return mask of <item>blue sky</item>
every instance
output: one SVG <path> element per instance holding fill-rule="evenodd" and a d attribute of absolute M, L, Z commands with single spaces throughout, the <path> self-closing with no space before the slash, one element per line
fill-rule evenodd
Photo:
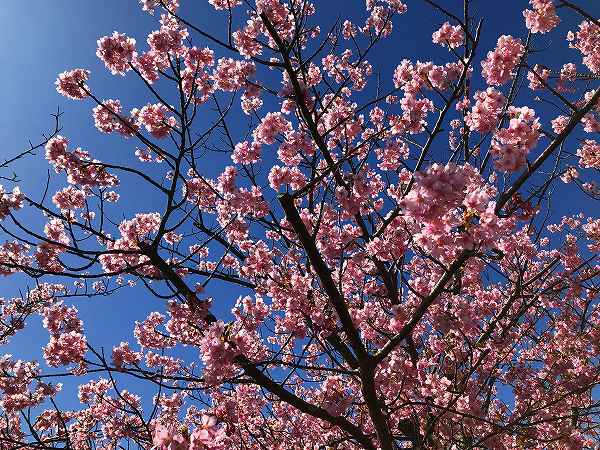
<path fill-rule="evenodd" d="M 72 102 L 58 95 L 53 86 L 58 73 L 76 67 L 90 68 L 92 75 L 89 83 L 100 98 L 120 98 L 126 110 L 143 105 L 149 98 L 141 83 L 132 77 L 111 76 L 95 55 L 97 39 L 116 30 L 136 38 L 139 48 L 145 48 L 145 36 L 156 27 L 156 18 L 141 11 L 136 0 L 3 0 L 0 15 L 0 95 L 4 103 L 0 113 L 0 160 L 26 148 L 28 140 L 37 142 L 41 133 L 52 126 L 51 114 L 59 107 L 64 113 L 62 134 L 69 137 L 73 146 L 82 146 L 106 162 L 132 162 L 134 143 L 98 133 L 93 125 L 90 102 Z M 390 87 L 392 69 L 404 58 L 442 63 L 450 60 L 449 52 L 431 45 L 431 35 L 445 19 L 419 0 L 407 0 L 409 12 L 396 20 L 394 36 L 383 43 L 370 59 L 376 71 L 382 73 L 384 82 Z M 132 335 L 133 319 L 142 320 L 150 310 L 164 309 L 164 305 L 141 289 L 126 289 L 113 297 L 84 300 L 78 304 L 85 324 L 89 342 L 96 346 L 104 345 L 108 351 L 116 344 Z M 482 49 L 491 49 L 500 34 L 510 33 L 520 37 L 526 34 L 521 12 L 528 2 L 521 0 L 499 3 L 486 0 L 474 0 L 473 13 L 478 17 L 484 17 Z M 363 22 L 364 0 L 316 0 L 318 17 L 324 31 L 338 16 L 360 18 L 357 23 Z M 35 319 L 30 321 L 34 326 L 0 352 L 11 352 L 21 358 L 41 359 L 41 346 L 47 342 L 47 334 Z M 184 15 L 203 29 L 220 34 L 220 28 L 225 22 L 225 16 L 213 11 L 204 0 L 181 0 Z M 40 153 L 37 157 L 25 159 L 16 166 L 17 173 L 24 181 L 21 186 L 29 193 L 39 192 L 49 167 Z M 130 215 L 137 209 L 149 211 L 160 210 L 160 203 L 148 192 L 141 191 L 133 184 L 125 183 L 120 190 L 123 200 L 124 216 Z M 536 48 L 552 52 L 552 59 L 559 64 L 571 59 L 581 61 L 577 52 L 565 50 L 564 38 L 567 29 L 563 27 L 548 37 L 537 38 Z M 221 290 L 218 286 L 211 291 L 223 312 L 228 310 L 239 293 L 234 289 Z M 0 296 L 14 296 L 23 285 L 21 279 L 14 277 L 1 280 Z M 579 2 L 596 16 L 600 15 L 600 2 L 590 0 Z M 206 162 L 207 170 L 223 165 L 212 156 Z M 478 62 L 475 68 L 475 88 L 482 88 Z M 194 44 L 198 46 L 213 45 L 192 33 Z M 442 2 L 460 12 L 458 0 Z M 573 23 L 573 13 L 561 12 L 567 22 Z M 217 57 L 234 55 L 215 48 Z M 56 187 L 65 186 L 64 178 L 56 178 Z M 572 202 L 563 211 L 579 204 Z M 240 121 L 240 131 L 245 129 Z"/>

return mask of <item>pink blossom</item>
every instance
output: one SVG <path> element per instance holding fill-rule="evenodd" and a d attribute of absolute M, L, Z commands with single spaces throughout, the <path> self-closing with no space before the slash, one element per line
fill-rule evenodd
<path fill-rule="evenodd" d="M 535 116 L 535 111 L 526 107 L 519 108 L 509 107 L 509 114 L 510 120 L 509 127 L 499 130 L 494 136 L 492 143 L 491 152 L 498 158 L 495 163 L 497 168 L 504 171 L 516 171 L 525 165 L 527 156 L 530 150 L 536 146 L 540 135 L 540 126 L 539 121 Z"/>
<path fill-rule="evenodd" d="M 219 176 L 217 180 L 218 182 L 218 187 L 219 191 L 225 194 L 232 194 L 236 192 L 235 180 L 238 173 L 234 166 L 227 166 Z"/>
<path fill-rule="evenodd" d="M 200 426 L 192 433 L 190 446 L 189 450 L 220 449 L 221 447 L 221 441 L 225 438 L 225 434 L 223 428 L 216 428 L 217 421 L 216 417 L 203 414 L 201 418 Z"/>
<path fill-rule="evenodd" d="M 5 219 L 11 212 L 11 210 L 17 210 L 23 208 L 23 202 L 25 197 L 18 186 L 14 187 L 11 192 L 7 192 L 4 187 L 5 186 L 0 185 L 0 220 Z"/>
<path fill-rule="evenodd" d="M 243 2 L 240 0 L 208 0 L 208 3 L 212 5 L 216 10 L 225 10 L 236 7 L 237 6 L 241 4 Z"/>
<path fill-rule="evenodd" d="M 544 89 L 548 83 L 548 79 L 550 75 L 550 70 L 542 66 L 536 64 L 533 69 L 533 70 L 528 72 L 527 77 L 529 81 L 529 88 L 533 90 L 540 90 Z"/>
<path fill-rule="evenodd" d="M 560 115 L 551 121 L 551 125 L 554 132 L 558 134 L 559 134 L 564 130 L 567 125 L 569 121 L 569 117 L 562 115 Z"/>
<path fill-rule="evenodd" d="M 79 319 L 77 309 L 74 307 L 69 307 L 60 302 L 47 307 L 42 311 L 43 319 L 43 325 L 52 336 L 59 336 L 60 334 L 74 332 L 81 334 L 83 333 L 83 322 Z"/>
<path fill-rule="evenodd" d="M 103 267 L 106 272 L 117 272 L 131 266 L 136 266 L 148 261 L 144 255 L 126 251 L 139 249 L 139 244 L 147 239 L 158 230 L 161 222 L 160 214 L 156 213 L 137 213 L 133 219 L 123 221 L 119 226 L 121 237 L 113 241 L 107 242 L 107 248 L 113 252 L 104 254 L 99 257 Z M 154 273 L 153 267 L 148 267 L 139 270 L 145 271 L 150 274 Z M 125 252 L 119 254 L 118 250 L 124 250 Z"/>
<path fill-rule="evenodd" d="M 402 60 L 395 70 L 393 78 L 395 87 L 401 88 L 407 93 L 415 95 L 421 88 L 445 90 L 449 88 L 452 82 L 458 79 L 462 72 L 462 68 L 459 64 L 453 63 L 449 63 L 443 66 L 439 66 L 429 62 L 418 62 L 414 64 L 408 60 Z"/>
<path fill-rule="evenodd" d="M 523 45 L 520 40 L 511 36 L 503 35 L 498 40 L 496 48 L 492 51 L 488 52 L 486 59 L 481 63 L 482 67 L 482 74 L 488 85 L 496 86 L 504 84 L 514 76 L 514 70 L 519 62 L 525 50 Z"/>
<path fill-rule="evenodd" d="M 176 23 L 168 22 L 166 26 L 164 25 L 158 30 L 153 32 L 148 35 L 147 42 L 150 47 L 151 51 L 164 57 L 164 54 L 180 54 L 182 51 L 182 41 L 187 35 L 187 31 L 180 29 Z"/>
<path fill-rule="evenodd" d="M 449 22 L 445 22 L 440 28 L 440 29 L 433 33 L 432 37 L 433 43 L 434 43 L 451 48 L 456 48 L 462 45 L 464 41 L 464 32 L 460 26 L 452 26 Z"/>
<path fill-rule="evenodd" d="M 392 9 L 382 5 L 374 6 L 370 8 L 370 15 L 365 22 L 365 26 L 360 30 L 365 34 L 369 33 L 370 29 L 375 34 L 385 37 L 389 36 L 392 33 L 393 25 L 391 18 L 393 13 L 396 12 L 400 14 L 404 13 L 407 9 L 406 5 L 398 1 L 399 2 L 395 2 L 397 7 Z"/>
<path fill-rule="evenodd" d="M 579 30 L 574 33 L 570 31 L 567 36 L 567 40 L 569 41 L 569 47 L 578 49 L 583 56 L 583 64 L 587 66 L 593 73 L 600 74 L 600 27 L 593 23 L 588 21 L 583 21 L 579 26 Z"/>
<path fill-rule="evenodd" d="M 224 91 L 234 91 L 239 89 L 247 83 L 247 79 L 255 74 L 255 66 L 253 63 L 245 61 L 236 61 L 230 58 L 222 58 L 217 61 L 217 66 L 214 73 L 214 78 L 217 88 Z"/>
<path fill-rule="evenodd" d="M 181 433 L 175 426 L 158 425 L 154 431 L 153 436 L 153 442 L 155 450 L 189 450 L 190 444 L 188 438 Z"/>
<path fill-rule="evenodd" d="M 278 0 L 256 0 L 256 11 L 258 15 L 265 14 L 269 19 L 278 29 L 282 36 L 290 38 L 293 27 L 292 22 L 290 19 L 290 12 L 286 4 Z M 311 5 L 307 5 L 306 12 L 307 16 L 311 14 L 311 10 L 315 12 Z M 222 3 L 224 0 L 216 0 Z"/>
<path fill-rule="evenodd" d="M 164 315 L 157 312 L 154 312 L 149 314 L 145 320 L 141 322 L 136 322 L 134 330 L 134 334 L 140 346 L 144 348 L 149 348 L 162 349 L 173 346 L 173 342 L 165 335 L 157 331 L 159 326 L 163 325 L 165 319 Z"/>
<path fill-rule="evenodd" d="M 55 83 L 57 91 L 64 96 L 71 99 L 81 100 L 87 97 L 89 88 L 85 83 L 89 78 L 90 73 L 88 70 L 80 69 L 74 69 L 74 70 L 63 72 L 59 75 Z"/>
<path fill-rule="evenodd" d="M 424 173 L 420 173 L 416 175 L 416 189 L 412 190 L 401 203 L 401 206 L 407 209 L 410 213 L 412 217 L 430 220 L 436 216 L 441 214 L 445 210 L 458 205 L 461 197 L 464 193 L 465 188 L 468 180 L 466 172 L 460 168 L 450 164 L 445 166 L 434 164 Z M 433 198 L 438 199 L 433 202 Z"/>
<path fill-rule="evenodd" d="M 142 359 L 142 354 L 138 352 L 135 352 L 132 350 L 127 342 L 121 342 L 119 346 L 113 347 L 112 356 L 113 362 L 116 368 L 120 368 L 127 364 L 131 364 L 135 365 L 139 364 Z"/>
<path fill-rule="evenodd" d="M 159 79 L 158 70 L 160 65 L 159 60 L 160 60 L 159 56 L 156 52 L 150 51 L 139 55 L 136 53 L 133 55 L 131 63 L 133 67 L 137 70 L 146 81 L 151 84 Z"/>
<path fill-rule="evenodd" d="M 575 167 L 569 166 L 561 176 L 561 180 L 565 183 L 569 183 L 575 180 L 579 177 L 579 173 Z"/>
<path fill-rule="evenodd" d="M 132 116 L 136 121 L 137 125 L 144 126 L 151 135 L 157 138 L 165 138 L 177 124 L 177 119 L 173 116 L 168 116 L 170 110 L 164 105 L 159 103 L 157 104 L 149 104 L 139 109 L 132 110 Z"/>
<path fill-rule="evenodd" d="M 180 372 L 183 365 L 183 361 L 182 360 L 148 351 L 145 355 L 145 364 L 150 368 L 158 368 L 167 376 L 171 376 L 175 375 Z"/>
<path fill-rule="evenodd" d="M 273 144 L 277 136 L 291 130 L 291 123 L 280 113 L 268 113 L 261 121 L 259 125 L 253 132 L 254 141 L 260 144 Z"/>
<path fill-rule="evenodd" d="M 110 70 L 113 75 L 119 74 L 124 75 L 126 71 L 130 70 L 130 64 L 135 52 L 135 40 L 115 31 L 112 35 L 103 37 L 97 41 L 98 47 L 96 54 L 104 63 L 106 67 Z"/>
<path fill-rule="evenodd" d="M 402 122 L 402 126 L 403 130 L 408 132 L 411 134 L 416 134 L 422 132 L 426 124 L 426 118 L 428 113 L 434 110 L 433 102 L 428 99 L 421 99 L 411 94 L 406 94 L 400 102 L 403 111 Z"/>
<path fill-rule="evenodd" d="M 493 130 L 496 126 L 505 103 L 506 99 L 500 92 L 492 88 L 489 88 L 485 91 L 478 91 L 474 97 L 476 101 L 471 111 L 466 115 L 465 120 L 468 127 L 473 131 L 477 131 L 483 134 L 487 133 Z"/>
<path fill-rule="evenodd" d="M 302 132 L 296 131 L 286 131 L 284 139 L 278 150 L 278 157 L 286 166 L 296 166 L 302 161 L 303 157 L 313 156 L 315 152 L 315 145 L 308 135 Z"/>
<path fill-rule="evenodd" d="M 353 61 L 353 52 L 347 48 L 339 57 L 334 54 L 330 54 L 322 59 L 323 67 L 329 76 L 338 82 L 342 82 L 345 77 L 349 77 L 353 83 L 353 88 L 360 91 L 366 87 L 368 77 L 372 74 L 373 69 L 371 64 L 367 60 Z"/>
<path fill-rule="evenodd" d="M 350 21 L 349 20 L 345 20 L 342 27 L 342 34 L 344 38 L 344 39 L 348 40 L 355 36 L 357 32 L 356 26 Z"/>
<path fill-rule="evenodd" d="M 592 242 L 588 247 L 590 251 L 596 252 L 600 251 L 600 219 L 593 220 L 588 218 L 588 222 L 582 227 L 588 239 L 592 241 Z"/>
<path fill-rule="evenodd" d="M 269 312 L 269 308 L 263 301 L 262 297 L 257 296 L 254 302 L 251 297 L 247 296 L 245 297 L 239 297 L 232 312 L 242 323 L 243 327 L 248 330 L 253 331 L 257 330 L 262 322 L 267 318 Z M 265 269 L 271 266 L 265 261 L 261 261 L 260 263 L 265 264 Z M 268 273 L 268 270 L 258 270 L 257 273 Z M 246 264 L 246 269 L 248 269 L 248 263 L 252 264 L 249 260 Z M 264 247 L 262 250 L 266 250 Z"/>
<path fill-rule="evenodd" d="M 44 230 L 45 235 L 51 240 L 53 244 L 61 244 L 59 245 L 51 245 L 50 243 L 46 243 L 47 246 L 49 246 L 55 250 L 55 252 L 63 251 L 62 246 L 68 245 L 70 244 L 70 240 L 65 229 L 65 223 L 61 220 L 57 218 L 53 218 L 45 225 Z"/>
<path fill-rule="evenodd" d="M 546 33 L 550 31 L 558 25 L 561 19 L 556 15 L 556 11 L 552 0 L 530 0 L 529 4 L 533 7 L 533 11 L 528 9 L 523 11 L 523 15 L 526 23 L 526 27 L 533 33 Z"/>
<path fill-rule="evenodd" d="M 96 128 L 103 133 L 110 133 L 116 131 L 118 131 L 126 135 L 132 132 L 128 127 L 134 127 L 134 124 L 126 125 L 125 119 L 120 118 L 121 108 L 120 100 L 114 100 L 110 99 L 102 102 L 102 104 L 93 108 L 93 115 Z"/>
<path fill-rule="evenodd" d="M 179 242 L 183 239 L 183 235 L 175 233 L 176 232 L 171 231 L 166 233 L 165 234 L 163 238 L 168 244 L 174 245 Z"/>
<path fill-rule="evenodd" d="M 398 140 L 392 140 L 387 142 L 383 148 L 376 151 L 377 157 L 379 161 L 378 167 L 382 170 L 397 170 L 400 166 L 402 161 L 408 158 L 409 154 L 409 148 L 407 144 Z"/>
<path fill-rule="evenodd" d="M 589 168 L 600 169 L 600 144 L 593 140 L 584 140 L 582 145 L 577 151 L 577 155 L 580 159 L 579 161 L 579 165 L 584 168 Z"/>
<path fill-rule="evenodd" d="M 236 370 L 233 364 L 233 359 L 239 352 L 232 343 L 223 338 L 225 331 L 225 324 L 221 321 L 211 324 L 202 337 L 200 344 L 200 348 L 202 355 L 202 359 L 205 365 L 205 374 L 208 383 L 213 383 L 228 377 L 234 374 Z"/>
<path fill-rule="evenodd" d="M 159 6 L 165 7 L 167 9 L 172 12 L 176 12 L 179 7 L 179 0 L 139 0 L 139 2 L 142 6 L 142 10 L 153 14 L 156 7 Z"/>
<path fill-rule="evenodd" d="M 261 144 L 255 142 L 250 144 L 248 141 L 245 141 L 240 143 L 236 144 L 231 159 L 237 164 L 249 164 L 258 162 L 260 160 L 261 152 Z"/>
<path fill-rule="evenodd" d="M 15 273 L 22 272 L 22 267 L 27 267 L 28 264 L 31 264 L 31 259 L 28 254 L 30 248 L 28 245 L 15 241 L 11 242 L 7 241 L 0 245 L 0 275 L 7 276 Z"/>
<path fill-rule="evenodd" d="M 224 11 L 221 31 L 210 23 L 214 10 L 199 20 L 186 17 L 177 0 L 141 0 L 142 10 L 159 11 L 145 50 L 137 53 L 131 39 L 117 33 L 102 39 L 103 61 L 119 74 L 133 69 L 147 94 L 128 116 L 114 94 L 92 110 L 99 131 L 133 136 L 140 141 L 123 153 L 109 147 L 98 149 L 111 163 L 98 161 L 93 149 L 73 148 L 65 137 L 52 134 L 45 144 L 45 158 L 55 173 L 46 192 L 25 196 L 17 189 L 0 188 L 0 214 L 6 242 L 0 242 L 0 275 L 27 282 L 10 297 L 0 298 L 0 342 L 16 349 L 39 321 L 50 335 L 41 345 L 46 366 L 0 356 L 0 448 L 68 445 L 76 450 L 139 446 L 152 450 L 383 448 L 426 433 L 424 446 L 453 449 L 473 443 L 491 450 L 597 448 L 594 389 L 599 385 L 600 309 L 597 298 L 600 223 L 590 202 L 600 197 L 597 181 L 600 103 L 580 114 L 559 112 L 583 108 L 595 93 L 597 79 L 560 56 L 554 41 L 548 49 L 534 34 L 529 55 L 548 67 L 524 60 L 525 43 L 504 35 L 488 55 L 471 42 L 463 55 L 467 34 L 451 17 L 430 38 L 448 50 L 444 62 L 399 60 L 393 74 L 379 74 L 387 49 L 379 44 L 397 26 L 406 31 L 406 5 L 399 0 L 366 0 L 366 22 L 359 27 L 353 10 L 330 30 L 316 13 L 320 2 L 277 0 L 212 0 L 208 8 Z M 524 20 L 531 34 L 553 28 L 560 1 L 532 0 Z M 69 375 L 80 375 L 79 404 L 63 410 L 53 397 L 61 388 L 50 382 Z M 118 296 L 115 315 L 130 319 L 134 340 L 121 340 L 119 325 L 96 319 L 104 298 Z M 88 73 L 73 71 L 59 76 L 58 90 L 74 98 L 85 98 Z M 569 40 L 591 64 L 595 59 L 593 26 L 587 25 Z M 117 342 L 93 341 L 75 306 L 83 308 L 95 327 L 109 327 Z M 555 220 L 543 210 L 549 205 L 560 214 L 560 189 L 576 213 Z M 517 72 L 544 97 L 536 111 L 537 92 L 506 86 Z M 392 441 L 383 436 L 367 396 L 375 396 Z M 25 152 L 16 164 L 19 177 L 36 177 L 25 169 L 34 156 Z M 483 59 L 483 78 L 472 77 L 472 64 Z M 468 10 L 473 34 L 482 11 Z M 138 396 L 126 389 L 144 380 Z M 479 43 L 489 42 L 484 21 Z M 564 20 L 579 16 L 564 6 Z M 197 44 L 212 41 L 215 50 Z"/>
<path fill-rule="evenodd" d="M 233 34 L 234 41 L 242 56 L 249 58 L 260 55 L 262 52 L 262 47 L 258 39 L 259 36 L 266 31 L 260 17 L 252 18 L 247 21 L 246 26 L 235 32 Z"/>
<path fill-rule="evenodd" d="M 195 71 L 205 67 L 214 65 L 214 51 L 207 47 L 200 49 L 196 47 L 192 47 L 190 48 L 186 48 L 185 51 L 184 61 L 187 67 Z"/>
<path fill-rule="evenodd" d="M 120 197 L 120 196 L 117 192 L 113 191 L 107 191 L 104 196 L 104 200 L 110 203 L 114 203 L 118 201 Z"/>
<path fill-rule="evenodd" d="M 294 167 L 290 168 L 286 167 L 281 167 L 276 165 L 272 167 L 268 177 L 270 185 L 276 191 L 280 190 L 281 186 L 288 184 L 294 189 L 298 189 L 302 187 L 306 181 L 306 177 L 298 168 Z"/>
<path fill-rule="evenodd" d="M 248 84 L 241 98 L 241 106 L 243 111 L 246 115 L 250 115 L 255 112 L 259 110 L 263 105 L 263 101 L 260 97 L 262 90 L 259 85 L 253 84 Z"/>
<path fill-rule="evenodd" d="M 64 171 L 67 175 L 67 181 L 71 184 L 78 184 L 82 186 L 114 186 L 118 185 L 118 178 L 108 172 L 99 161 L 90 159 L 89 153 L 79 148 L 73 151 L 68 151 L 68 141 L 64 136 L 57 135 L 49 140 L 45 146 L 46 159 L 53 165 L 57 173 Z"/>
<path fill-rule="evenodd" d="M 86 195 L 85 191 L 77 189 L 72 186 L 69 186 L 58 192 L 54 195 L 52 199 L 55 205 L 62 210 L 70 210 L 82 208 L 85 206 Z"/>
<path fill-rule="evenodd" d="M 44 358 L 47 364 L 52 367 L 58 367 L 73 364 L 81 364 L 87 349 L 87 342 L 85 338 L 82 334 L 73 331 L 50 337 L 50 341 L 44 348 Z"/>
<path fill-rule="evenodd" d="M 568 63 L 563 65 L 561 69 L 560 76 L 561 81 L 575 81 L 577 74 L 577 69 L 575 64 L 571 63 Z"/>

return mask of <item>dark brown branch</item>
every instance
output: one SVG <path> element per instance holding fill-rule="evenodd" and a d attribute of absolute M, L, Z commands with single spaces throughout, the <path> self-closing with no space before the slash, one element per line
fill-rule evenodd
<path fill-rule="evenodd" d="M 359 427 L 353 424 L 343 417 L 339 416 L 333 416 L 325 410 L 317 406 L 307 402 L 301 398 L 295 395 L 257 369 L 249 360 L 242 356 L 238 356 L 235 360 L 243 369 L 245 373 L 253 379 L 258 384 L 272 393 L 279 399 L 293 406 L 302 412 L 311 416 L 325 421 L 340 428 L 351 436 L 361 444 L 362 448 L 369 450 L 376 450 L 370 438 L 363 433 Z"/>
<path fill-rule="evenodd" d="M 438 281 L 431 292 L 421 302 L 414 312 L 411 319 L 374 357 L 375 361 L 380 362 L 392 352 L 403 340 L 409 336 L 414 328 L 419 322 L 425 314 L 427 310 L 439 296 L 443 291 L 446 285 L 454 276 L 457 272 L 474 253 L 469 251 L 464 251 L 448 268 Z"/>
<path fill-rule="evenodd" d="M 294 200 L 288 193 L 279 195 L 278 199 L 284 210 L 287 218 L 299 239 L 301 244 L 305 251 L 308 258 L 321 282 L 323 287 L 331 302 L 339 318 L 343 328 L 353 350 L 359 358 L 365 358 L 367 354 L 366 350 L 354 325 L 343 298 L 336 285 L 331 275 L 331 271 L 322 258 L 313 240 L 305 226 L 294 204 Z"/>

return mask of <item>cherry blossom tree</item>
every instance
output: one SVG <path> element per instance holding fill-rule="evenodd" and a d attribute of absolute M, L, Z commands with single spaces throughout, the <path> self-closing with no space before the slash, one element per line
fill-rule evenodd
<path fill-rule="evenodd" d="M 0 342 L 6 343 L 39 316 L 47 332 L 40 363 L 5 354 L 0 360 L 0 449 L 383 449 L 591 449 L 600 446 L 600 304 L 600 233 L 598 172 L 600 168 L 600 25 L 586 1 L 530 0 L 511 34 L 492 37 L 496 46 L 485 48 L 486 23 L 469 1 L 367 0 L 361 22 L 319 23 L 319 3 L 305 0 L 207 0 L 223 22 L 222 35 L 213 35 L 185 15 L 177 0 L 141 0 L 141 8 L 155 16 L 157 27 L 143 42 L 120 31 L 98 39 L 97 55 L 111 75 L 136 79 L 147 91 L 151 102 L 125 106 L 115 93 L 96 92 L 94 78 L 104 76 L 78 67 L 59 74 L 55 89 L 66 98 L 89 103 L 96 129 L 129 143 L 129 164 L 111 162 L 111 154 L 81 147 L 61 133 L 59 112 L 53 132 L 1 166 L 2 171 L 41 150 L 61 188 L 30 193 L 27 181 L 6 175 L 0 193 L 0 274 L 26 282 L 19 296 L 3 299 L 0 308 Z M 114 295 L 135 285 L 155 300 L 156 310 L 146 317 L 131 317 L 132 339 L 105 351 L 89 338 L 77 308 L 80 299 Z M 426 44 L 445 56 L 436 61 L 410 61 L 398 53 L 394 73 L 380 73 L 370 55 L 401 26 L 412 2 L 427 4 L 439 17 Z M 127 178 L 157 198 L 159 210 L 130 210 L 122 199 L 136 194 L 119 188 Z M 65 408 L 58 397 L 65 379 L 78 383 L 79 408 Z M 548 36 L 572 58 L 568 64 L 555 63 L 552 50 L 541 45 Z M 556 216 L 555 202 L 568 200 L 583 205 L 575 215 Z M 230 163 L 215 166 L 211 153 L 225 154 Z M 192 349 L 195 357 L 182 357 L 181 347 Z"/>

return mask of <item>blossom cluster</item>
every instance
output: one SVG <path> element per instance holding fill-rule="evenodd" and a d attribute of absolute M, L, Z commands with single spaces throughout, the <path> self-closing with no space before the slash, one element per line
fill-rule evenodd
<path fill-rule="evenodd" d="M 79 370 L 83 368 L 83 360 L 87 347 L 87 342 L 83 332 L 83 325 L 77 314 L 77 310 L 73 307 L 68 307 L 59 302 L 49 306 L 42 311 L 43 319 L 43 324 L 50 334 L 50 341 L 44 349 L 44 357 L 46 362 L 49 366 L 56 367 L 72 364 L 76 364 L 80 365 Z"/>
<path fill-rule="evenodd" d="M 58 135 L 49 140 L 45 146 L 45 152 L 46 158 L 58 174 L 63 171 L 67 174 L 67 179 L 70 184 L 76 184 L 85 187 L 101 186 L 102 187 L 110 187 L 118 185 L 118 178 L 107 171 L 104 165 L 98 160 L 91 159 L 89 153 L 79 148 L 73 151 L 68 151 L 68 139 L 62 136 Z"/>
<path fill-rule="evenodd" d="M 507 35 L 503 35 L 498 39 L 496 47 L 493 51 L 488 52 L 486 59 L 481 63 L 482 69 L 482 74 L 488 85 L 497 86 L 504 84 L 509 80 L 514 77 L 516 67 L 519 63 L 524 53 L 525 49 L 520 39 Z"/>
<path fill-rule="evenodd" d="M 580 51 L 583 56 L 583 62 L 593 73 L 598 74 L 600 73 L 600 26 L 588 21 L 583 21 L 579 26 L 579 30 L 574 33 L 570 31 L 567 36 L 567 39 L 571 48 L 575 48 Z"/>
<path fill-rule="evenodd" d="M 508 109 L 509 121 L 509 127 L 498 130 L 495 134 L 492 143 L 491 151 L 497 158 L 495 164 L 498 169 L 504 171 L 517 171 L 525 165 L 527 156 L 532 149 L 537 145 L 539 139 L 541 126 L 538 119 L 535 115 L 535 111 L 527 107 L 517 108 L 512 106 Z"/>
<path fill-rule="evenodd" d="M 555 7 L 552 0 L 530 0 L 530 3 L 533 8 L 532 11 L 528 9 L 522 12 L 525 19 L 526 27 L 533 33 L 546 33 L 557 27 L 561 19 L 557 16 Z"/>
<path fill-rule="evenodd" d="M 452 26 L 449 22 L 445 22 L 440 28 L 440 29 L 433 33 L 432 38 L 433 42 L 443 46 L 447 46 L 452 49 L 460 47 L 464 41 L 464 32 L 460 26 Z"/>

